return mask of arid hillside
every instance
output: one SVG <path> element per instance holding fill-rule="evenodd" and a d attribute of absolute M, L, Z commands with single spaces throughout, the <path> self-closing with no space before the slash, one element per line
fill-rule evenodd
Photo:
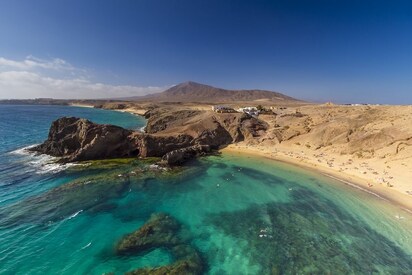
<path fill-rule="evenodd" d="M 218 103 L 244 102 L 263 101 L 282 103 L 291 103 L 302 102 L 302 101 L 277 92 L 261 90 L 230 90 L 224 89 L 189 81 L 190 82 L 185 82 L 172 87 L 162 93 L 154 94 L 142 97 L 129 98 L 126 100 L 137 100 L 141 101 L 143 100 L 161 102 L 206 102 L 215 104 Z"/>
<path fill-rule="evenodd" d="M 359 158 L 388 158 L 402 155 L 405 150 L 412 150 L 412 106 L 407 107 L 399 106 L 338 106 L 319 105 L 315 106 L 304 106 L 296 108 L 288 108 L 284 110 L 277 110 L 277 116 L 259 116 L 270 125 L 266 136 L 260 140 L 273 145 L 281 143 L 319 150 L 353 156 Z"/>
<path fill-rule="evenodd" d="M 338 172 L 337 175 L 355 177 L 354 179 L 361 179 L 367 181 L 367 187 L 373 188 L 389 188 L 399 191 L 404 194 L 412 195 L 412 148 L 412 106 L 375 106 L 371 105 L 351 106 L 323 104 L 325 105 L 308 105 L 299 107 L 274 109 L 275 115 L 262 115 L 258 117 L 267 123 L 268 127 L 264 135 L 254 139 L 230 146 L 239 149 L 253 151 L 275 158 L 296 161 L 314 167 L 326 168 L 325 171 Z"/>

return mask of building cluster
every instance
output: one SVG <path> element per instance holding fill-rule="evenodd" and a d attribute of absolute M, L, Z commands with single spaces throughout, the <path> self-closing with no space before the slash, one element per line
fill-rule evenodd
<path fill-rule="evenodd" d="M 252 116 L 258 116 L 260 112 L 258 108 L 254 107 L 243 107 L 236 110 L 228 106 L 216 105 L 217 106 L 212 106 L 212 110 L 215 112 L 220 113 L 232 113 L 236 112 L 245 113 Z"/>
<path fill-rule="evenodd" d="M 242 107 L 244 108 L 240 108 L 239 107 L 238 112 L 242 112 L 248 114 L 252 116 L 258 116 L 260 111 L 255 107 Z"/>

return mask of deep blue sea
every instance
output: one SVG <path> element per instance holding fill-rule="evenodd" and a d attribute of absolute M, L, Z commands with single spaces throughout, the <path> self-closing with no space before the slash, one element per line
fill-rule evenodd
<path fill-rule="evenodd" d="M 46 139 L 51 122 L 62 116 L 84 117 L 99 123 L 109 123 L 132 129 L 139 129 L 145 125 L 145 119 L 125 113 L 87 108 L 56 106 L 18 106 L 0 105 L 0 274 L 119 274 L 145 267 L 155 267 L 172 264 L 177 260 L 168 246 L 161 246 L 121 256 L 115 248 L 121 239 L 139 228 L 153 215 L 164 213 L 176 219 L 181 226 L 176 235 L 201 256 L 203 273 L 208 274 L 412 274 L 412 217 L 407 212 L 376 197 L 314 172 L 266 159 L 241 154 L 226 154 L 201 158 L 180 169 L 164 170 L 153 165 L 151 160 L 130 159 L 89 162 L 71 165 L 58 165 L 52 157 L 28 153 L 23 149 Z"/>

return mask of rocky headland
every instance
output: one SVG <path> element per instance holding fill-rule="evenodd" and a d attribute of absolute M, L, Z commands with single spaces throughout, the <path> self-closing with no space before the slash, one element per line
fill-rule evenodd
<path fill-rule="evenodd" d="M 216 113 L 211 111 L 211 103 L 193 102 L 127 101 L 104 102 L 94 107 L 130 112 L 143 115 L 148 119 L 145 133 L 125 130 L 121 142 L 106 143 L 107 148 L 99 149 L 101 138 L 83 138 L 78 134 L 80 127 L 57 127 L 58 123 L 53 123 L 48 140 L 33 150 L 61 157 L 63 161 L 75 161 L 127 156 L 142 157 L 160 157 L 163 163 L 173 165 L 181 164 L 190 158 L 223 148 L 231 151 L 251 153 L 312 168 L 371 190 L 412 209 L 410 177 L 412 177 L 411 161 L 412 157 L 412 128 L 408 123 L 412 118 L 411 106 L 395 106 L 355 104 L 351 105 L 319 104 L 276 102 L 270 100 L 256 99 L 248 102 L 234 101 L 224 105 L 235 109 L 247 106 L 262 106 L 272 111 L 254 118 L 242 113 Z M 57 128 L 74 137 L 69 148 L 60 136 L 52 134 Z M 60 124 L 66 124 L 63 118 Z M 119 129 L 116 135 L 121 135 Z"/>
<path fill-rule="evenodd" d="M 196 156 L 208 153 L 232 143 L 259 136 L 267 129 L 267 123 L 246 114 L 236 113 L 218 114 L 211 111 L 200 111 L 162 108 L 153 108 L 144 114 L 148 120 L 145 133 L 137 131 L 133 131 L 110 125 L 103 125 L 94 123 L 85 119 L 70 117 L 63 117 L 53 122 L 50 128 L 48 139 L 43 143 L 29 150 L 59 157 L 61 162 L 72 162 L 112 158 L 133 157 L 157 157 L 162 158 L 162 163 L 170 165 L 179 165 Z"/>
<path fill-rule="evenodd" d="M 63 117 L 53 122 L 50 128 L 47 140 L 43 143 L 30 149 L 31 150 L 57 157 L 61 157 L 62 162 L 69 162 L 85 160 L 126 157 L 137 156 L 138 152 L 136 142 L 133 138 L 132 131 L 111 125 L 102 125 L 96 124 L 88 120 L 74 117 Z"/>

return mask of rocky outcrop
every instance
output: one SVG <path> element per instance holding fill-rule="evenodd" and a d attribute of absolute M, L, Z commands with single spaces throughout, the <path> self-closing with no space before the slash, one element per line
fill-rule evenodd
<path fill-rule="evenodd" d="M 194 140 L 192 136 L 186 134 L 170 135 L 151 135 L 145 134 L 138 136 L 139 142 L 139 149 L 141 157 L 160 157 L 164 156 L 168 152 L 182 148 L 188 147 L 193 145 Z"/>
<path fill-rule="evenodd" d="M 62 157 L 62 160 L 67 162 L 76 161 L 102 159 L 109 158 L 130 157 L 139 155 L 138 144 L 138 140 L 132 138 L 132 131 L 111 125 L 104 125 L 96 124 L 88 120 L 71 117 L 63 117 L 53 122 L 51 126 L 47 140 L 42 144 L 32 148 L 30 150 L 58 157 Z"/>
<path fill-rule="evenodd" d="M 176 261 L 171 264 L 155 268 L 140 268 L 127 274 L 201 274 L 204 268 L 203 263 L 199 254 L 195 248 L 191 246 L 189 241 L 182 238 L 181 230 L 182 226 L 179 222 L 169 215 L 162 213 L 152 215 L 148 222 L 136 231 L 126 236 L 119 241 L 116 247 L 117 254 L 126 256 L 131 255 L 140 255 L 145 254 L 155 249 L 160 248 L 168 250 Z"/>
<path fill-rule="evenodd" d="M 181 121 L 185 119 L 193 117 L 199 115 L 202 111 L 192 110 L 182 110 L 172 111 L 165 109 L 154 109 L 146 113 L 145 116 L 149 119 L 146 128 L 146 132 L 151 134 L 159 132 L 164 130 L 169 127 L 169 124 L 173 124 L 173 122 Z"/>
<path fill-rule="evenodd" d="M 160 247 L 165 248 L 171 248 L 179 244 L 180 242 L 176 235 L 180 228 L 180 224 L 169 215 L 162 213 L 158 214 L 152 215 L 148 222 L 136 231 L 124 237 L 116 246 L 116 252 L 120 255 L 143 253 Z"/>
<path fill-rule="evenodd" d="M 197 141 L 193 144 L 206 144 L 215 147 L 241 141 L 246 138 L 253 137 L 258 135 L 268 127 L 266 123 L 243 113 L 215 113 L 210 111 L 188 110 L 182 110 L 164 109 L 162 108 L 149 111 L 146 129 L 147 133 L 152 134 L 166 134 L 170 135 L 178 133 L 184 133 L 192 137 Z"/>
<path fill-rule="evenodd" d="M 203 154 L 208 153 L 211 151 L 210 146 L 206 145 L 194 145 L 196 146 L 192 146 L 184 148 L 171 151 L 166 154 L 162 157 L 162 161 L 167 164 L 170 165 L 180 165 L 200 155 L 205 155 Z"/>
<path fill-rule="evenodd" d="M 53 122 L 50 129 L 48 138 L 44 143 L 33 148 L 30 150 L 62 158 L 61 161 L 66 162 L 111 158 L 132 157 L 136 156 L 143 157 L 163 157 L 163 162 L 172 165 L 181 164 L 194 157 L 229 144 L 261 135 L 267 128 L 267 124 L 257 119 L 241 113 L 229 113 L 217 114 L 211 111 L 160 109 L 153 108 L 150 112 L 147 127 L 147 133 L 136 132 L 111 125 L 99 125 L 85 119 L 70 117 L 64 117 Z"/>
<path fill-rule="evenodd" d="M 175 263 L 168 265 L 155 268 L 144 268 L 125 273 L 128 275 L 166 275 L 164 274 L 171 275 L 183 275 L 181 274 L 190 275 L 194 275 L 203 274 L 202 270 L 203 268 L 199 257 L 196 253 L 191 257 L 189 257 L 182 260 L 176 261 Z"/>

